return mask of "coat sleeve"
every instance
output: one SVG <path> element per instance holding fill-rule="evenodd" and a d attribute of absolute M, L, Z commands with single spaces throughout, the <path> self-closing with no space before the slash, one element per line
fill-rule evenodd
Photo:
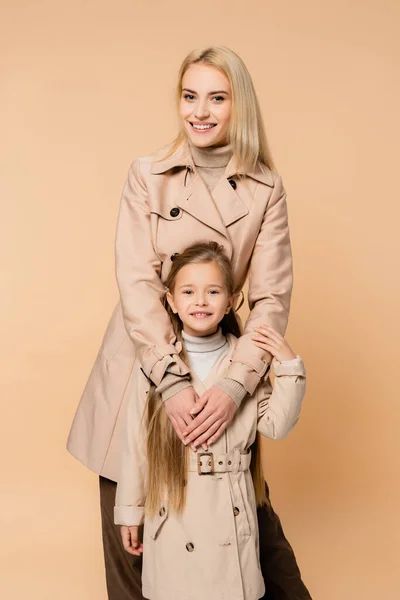
<path fill-rule="evenodd" d="M 265 212 L 263 222 L 253 252 L 250 264 L 248 300 L 250 313 L 245 325 L 244 332 L 238 342 L 231 365 L 227 372 L 226 377 L 241 383 L 249 394 L 253 394 L 257 386 L 268 371 L 271 358 L 270 354 L 256 347 L 251 339 L 254 327 L 264 324 L 268 324 L 278 331 L 281 335 L 285 335 L 288 319 L 293 282 L 292 267 L 292 257 L 289 232 L 286 198 L 280 175 L 276 182 Z"/>
<path fill-rule="evenodd" d="M 134 394 L 130 394 L 128 402 L 124 432 L 122 443 L 114 511 L 114 520 L 115 524 L 130 526 L 141 525 L 144 521 L 144 509 L 146 497 L 147 481 L 146 420 L 144 416 L 145 404 L 145 399 L 142 398 L 138 401 Z M 142 373 L 137 373 L 138 377 L 143 377 Z"/>
<path fill-rule="evenodd" d="M 160 277 L 161 269 L 161 261 L 154 248 L 151 231 L 147 189 L 140 175 L 140 160 L 135 160 L 131 167 L 122 195 L 118 219 L 116 238 L 116 274 L 120 295 L 125 327 L 137 351 L 139 360 L 146 375 L 158 387 L 167 369 L 177 376 L 187 376 L 189 369 L 179 356 L 182 346 L 177 341 L 168 315 L 163 305 L 165 289 Z"/>
<path fill-rule="evenodd" d="M 258 409 L 258 424 L 257 428 L 260 433 L 266 437 L 273 439 L 282 439 L 288 435 L 298 421 L 305 392 L 306 386 L 306 374 L 303 362 L 299 356 L 294 359 L 280 363 L 274 360 L 273 363 L 275 374 L 275 378 L 274 387 L 272 388 L 269 376 L 260 386 L 257 391 Z"/>

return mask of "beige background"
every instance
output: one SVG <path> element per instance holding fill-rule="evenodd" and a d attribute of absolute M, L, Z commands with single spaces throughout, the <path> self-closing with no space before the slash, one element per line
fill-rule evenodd
<path fill-rule="evenodd" d="M 400 538 L 398 309 L 399 303 L 399 118 L 399 4 L 394 0 L 244 2 L 236 1 L 68 0 L 2 0 L 0 43 L 2 255 L 1 284 L 1 445 L 1 597 L 10 600 L 26 598 L 45 600 L 105 600 L 96 476 L 74 461 L 63 449 L 69 426 L 117 295 L 113 271 L 113 241 L 120 192 L 132 158 L 149 153 L 172 138 L 176 127 L 173 102 L 175 77 L 181 59 L 194 47 L 215 43 L 227 44 L 242 56 L 254 77 L 276 163 L 287 187 L 295 264 L 295 286 L 288 339 L 306 361 L 310 380 L 302 421 L 288 441 L 266 444 L 267 467 L 273 502 L 294 548 L 306 582 L 316 600 L 399 598 L 398 571 Z"/>

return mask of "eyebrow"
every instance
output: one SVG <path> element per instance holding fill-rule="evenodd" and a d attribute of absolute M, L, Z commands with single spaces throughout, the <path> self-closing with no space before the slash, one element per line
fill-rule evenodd
<path fill-rule="evenodd" d="M 215 91 L 209 92 L 209 95 L 224 94 L 228 95 L 229 93 L 228 91 L 224 90 L 219 90 Z M 192 94 L 197 94 L 197 92 L 193 90 L 191 90 L 187 88 L 183 88 L 182 91 L 183 92 L 188 92 Z"/>
<path fill-rule="evenodd" d="M 194 287 L 195 285 L 196 284 L 189 283 L 187 284 L 180 285 L 178 289 L 180 289 L 190 287 Z M 223 289 L 223 286 L 222 286 L 218 284 L 210 284 L 206 287 L 213 288 L 218 288 Z"/>

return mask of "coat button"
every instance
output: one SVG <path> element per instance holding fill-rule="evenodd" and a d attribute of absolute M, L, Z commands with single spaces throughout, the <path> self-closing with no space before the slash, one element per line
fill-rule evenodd
<path fill-rule="evenodd" d="M 160 517 L 164 516 L 166 511 L 165 508 L 166 507 L 161 507 L 159 511 L 159 515 Z"/>
<path fill-rule="evenodd" d="M 236 517 L 240 512 L 239 508 L 238 507 L 234 507 L 233 512 L 234 516 Z"/>
<path fill-rule="evenodd" d="M 170 216 L 173 217 L 177 217 L 180 213 L 180 209 L 176 207 L 175 207 L 170 210 Z"/>
<path fill-rule="evenodd" d="M 192 552 L 194 551 L 194 547 L 193 543 L 187 543 L 186 546 L 186 548 L 188 552 Z"/>
<path fill-rule="evenodd" d="M 237 187 L 237 186 L 236 182 L 232 179 L 228 179 L 229 182 L 231 186 L 235 191 Z"/>
<path fill-rule="evenodd" d="M 180 254 L 178 253 L 174 253 L 170 256 L 170 260 L 173 261 L 174 261 L 174 259 Z"/>

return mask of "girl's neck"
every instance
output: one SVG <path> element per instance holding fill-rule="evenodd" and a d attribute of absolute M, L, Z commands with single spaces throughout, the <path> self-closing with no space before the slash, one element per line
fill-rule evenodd
<path fill-rule="evenodd" d="M 182 331 L 182 336 L 185 346 L 186 350 L 189 352 L 193 351 L 198 352 L 209 352 L 218 349 L 226 343 L 226 339 L 222 332 L 222 328 L 218 328 L 218 329 L 215 333 L 205 336 L 200 336 L 190 335 L 184 331 Z"/>

